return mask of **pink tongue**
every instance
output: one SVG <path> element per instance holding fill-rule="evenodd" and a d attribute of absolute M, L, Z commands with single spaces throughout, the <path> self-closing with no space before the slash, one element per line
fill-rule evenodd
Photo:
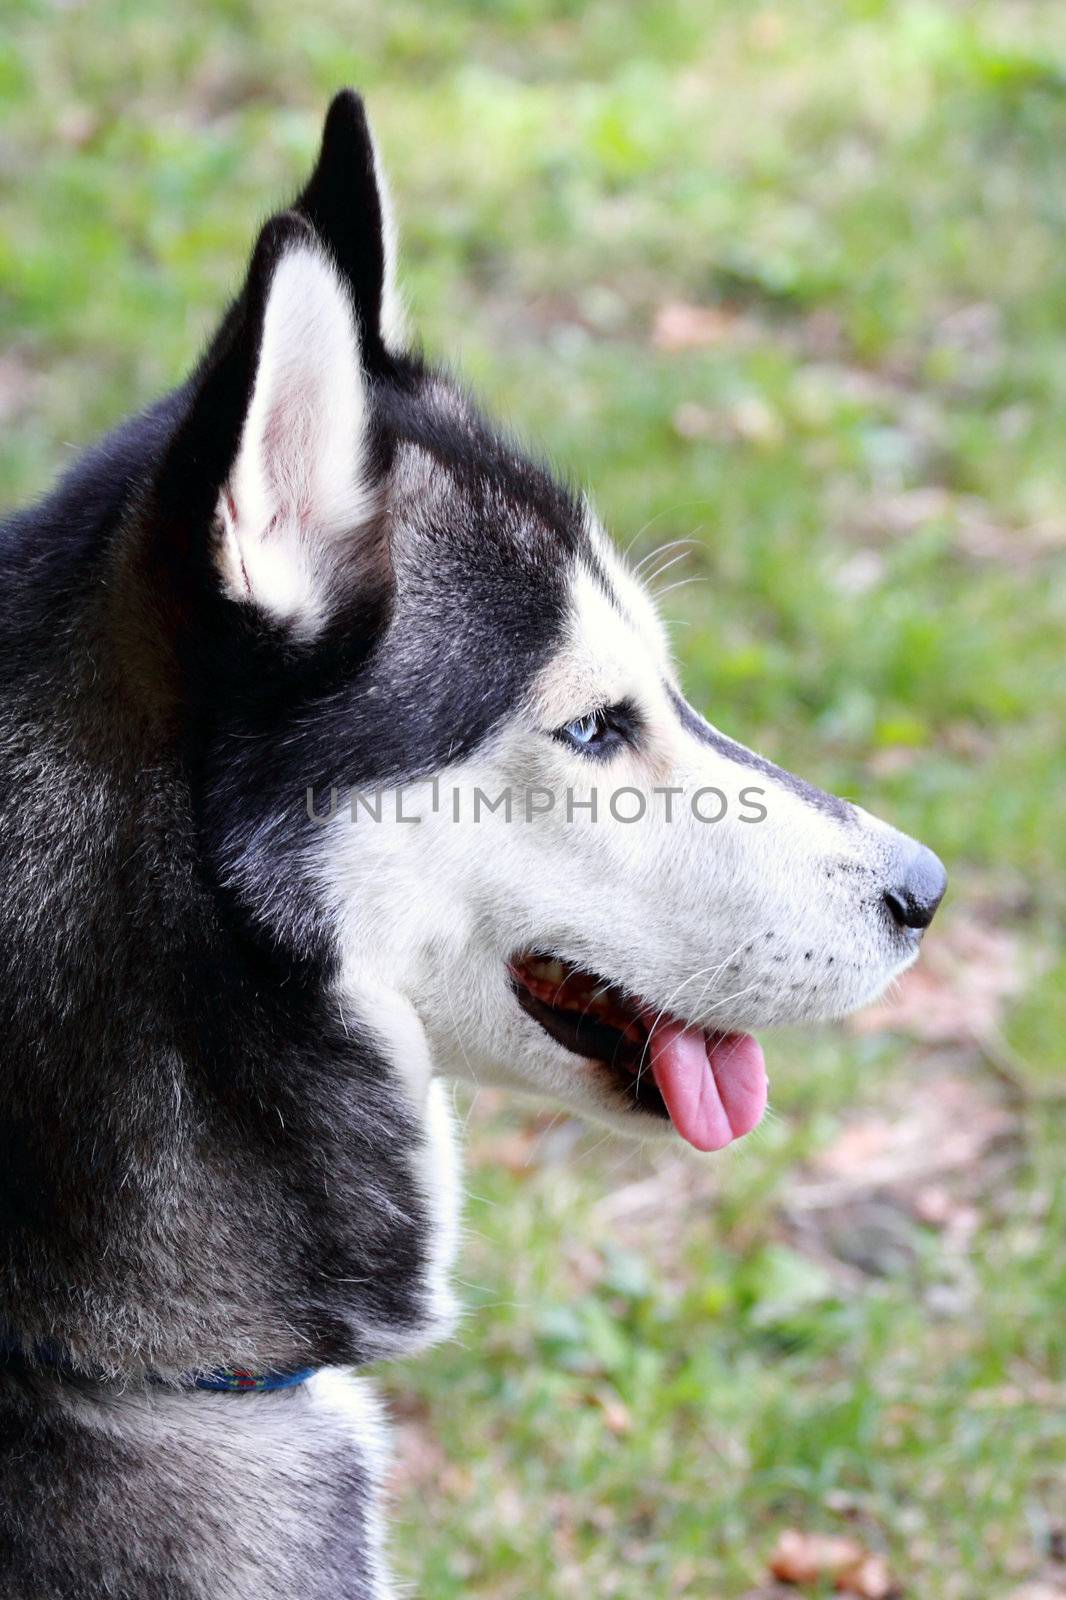
<path fill-rule="evenodd" d="M 651 1061 L 654 1078 L 678 1133 L 700 1151 L 715 1151 L 754 1129 L 767 1105 L 767 1082 L 762 1049 L 754 1038 L 746 1034 L 709 1034 L 668 1018 L 656 1021 L 649 1015 Z"/>

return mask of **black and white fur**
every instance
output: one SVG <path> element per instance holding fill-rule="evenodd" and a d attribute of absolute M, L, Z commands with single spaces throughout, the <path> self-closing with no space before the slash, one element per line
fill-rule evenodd
<path fill-rule="evenodd" d="M 584 504 L 486 422 L 462 390 L 408 347 L 394 278 L 390 212 L 360 100 L 346 92 L 331 106 L 317 168 L 302 196 L 263 228 L 241 293 L 190 380 L 86 453 L 44 502 L 10 519 L 0 532 L 0 1331 L 0 1600 L 383 1600 L 390 1594 L 377 1515 L 380 1427 L 373 1399 L 351 1369 L 437 1340 L 451 1325 L 457 1174 L 441 1074 L 514 1084 L 641 1133 L 662 1125 L 588 1062 L 554 1041 L 516 1004 L 505 964 L 516 949 L 548 948 L 701 1025 L 734 1028 L 841 1013 L 876 993 L 915 956 L 915 940 L 884 914 L 884 894 L 910 844 L 857 809 L 811 790 L 718 734 L 683 703 L 654 608 Z M 764 825 L 568 826 L 558 814 L 530 824 L 427 814 L 421 825 L 310 820 L 306 792 L 397 785 L 589 787 L 599 770 L 553 735 L 572 719 L 616 701 L 631 706 L 640 735 L 613 758 L 612 784 L 765 788 Z M 322 1368 L 305 1387 L 260 1397 L 188 1392 L 181 1375 L 222 1365 Z"/>

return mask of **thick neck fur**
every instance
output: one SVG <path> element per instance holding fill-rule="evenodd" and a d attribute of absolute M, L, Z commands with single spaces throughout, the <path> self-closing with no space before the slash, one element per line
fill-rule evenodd
<path fill-rule="evenodd" d="M 385 1567 L 378 1503 L 384 1429 L 367 1381 L 336 1370 L 325 1371 L 297 1390 L 262 1396 L 228 1396 L 58 1381 L 53 1376 L 15 1376 L 0 1370 L 0 1600 L 210 1600 L 389 1600 L 393 1593 Z"/>
<path fill-rule="evenodd" d="M 4 532 L 5 614 L 0 658 L 5 724 L 0 750 L 0 1195 L 0 1324 L 24 1341 L 60 1344 L 85 1369 L 126 1375 L 238 1364 L 260 1367 L 360 1361 L 417 1343 L 434 1329 L 438 1309 L 428 1282 L 434 1230 L 421 1187 L 426 1122 L 381 1051 L 330 998 L 331 951 L 302 918 L 302 946 L 257 924 L 223 882 L 213 785 L 215 714 L 190 696 L 170 618 L 152 610 L 129 545 L 138 485 L 169 424 L 166 404 L 104 442 L 43 506 L 16 519 Z"/>

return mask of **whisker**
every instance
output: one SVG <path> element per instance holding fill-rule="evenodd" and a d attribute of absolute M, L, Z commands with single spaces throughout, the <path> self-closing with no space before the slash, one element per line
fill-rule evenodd
<path fill-rule="evenodd" d="M 689 510 L 694 507 L 707 507 L 711 504 L 706 497 L 699 497 L 665 507 L 650 517 L 630 540 L 622 553 L 624 559 L 627 559 L 630 551 L 639 539 L 658 521 L 667 516 L 671 516 L 679 512 Z"/>
<path fill-rule="evenodd" d="M 697 541 L 692 535 L 673 540 L 662 545 L 653 547 L 632 569 L 633 576 L 638 576 L 642 573 L 644 568 L 657 557 L 664 556 L 673 550 L 678 550 L 683 554 L 690 548 L 695 548 Z"/>
<path fill-rule="evenodd" d="M 715 975 L 725 969 L 735 956 L 750 945 L 751 940 L 745 940 L 726 956 L 721 962 L 697 971 L 677 985 L 658 1012 L 648 1030 L 648 1037 L 639 1060 L 636 1077 L 636 1084 L 638 1088 L 645 1067 L 654 1029 L 668 1012 L 674 1000 L 685 987 L 701 978 L 712 981 Z M 702 992 L 706 992 L 707 982 Z"/>
<path fill-rule="evenodd" d="M 467 1052 L 457 1020 L 450 988 L 446 986 L 445 991 L 448 1001 L 453 1027 L 460 1050 L 470 1073 L 472 1081 L 476 1086 L 480 1087 L 480 1081 Z"/>
<path fill-rule="evenodd" d="M 707 581 L 707 574 L 693 574 L 668 585 L 663 590 L 654 592 L 654 597 L 657 602 L 661 602 L 668 594 L 687 585 Z"/>
<path fill-rule="evenodd" d="M 679 563 L 687 559 L 689 554 L 689 550 L 680 550 L 665 560 L 652 571 L 641 579 L 649 588 L 656 583 L 664 574 Z"/>

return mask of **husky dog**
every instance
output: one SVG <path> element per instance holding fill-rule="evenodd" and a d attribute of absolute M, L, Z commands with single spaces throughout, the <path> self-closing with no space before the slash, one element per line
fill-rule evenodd
<path fill-rule="evenodd" d="M 377 1514 L 380 1419 L 356 1367 L 426 1345 L 451 1327 L 457 1176 L 442 1076 L 514 1085 L 625 1131 L 675 1131 L 702 1151 L 719 1148 L 755 1125 L 767 1100 L 762 1056 L 750 1029 L 842 1014 L 868 1000 L 911 963 L 946 883 L 935 855 L 853 806 L 816 790 L 719 733 L 684 701 L 654 607 L 585 504 L 487 422 L 457 383 L 411 350 L 394 281 L 391 213 L 361 101 L 348 91 L 332 103 L 315 172 L 297 202 L 263 227 L 242 289 L 189 381 L 87 452 L 46 499 L 2 528 L 0 601 L 0 1595 L 6 1600 L 382 1600 L 390 1593 Z"/>

